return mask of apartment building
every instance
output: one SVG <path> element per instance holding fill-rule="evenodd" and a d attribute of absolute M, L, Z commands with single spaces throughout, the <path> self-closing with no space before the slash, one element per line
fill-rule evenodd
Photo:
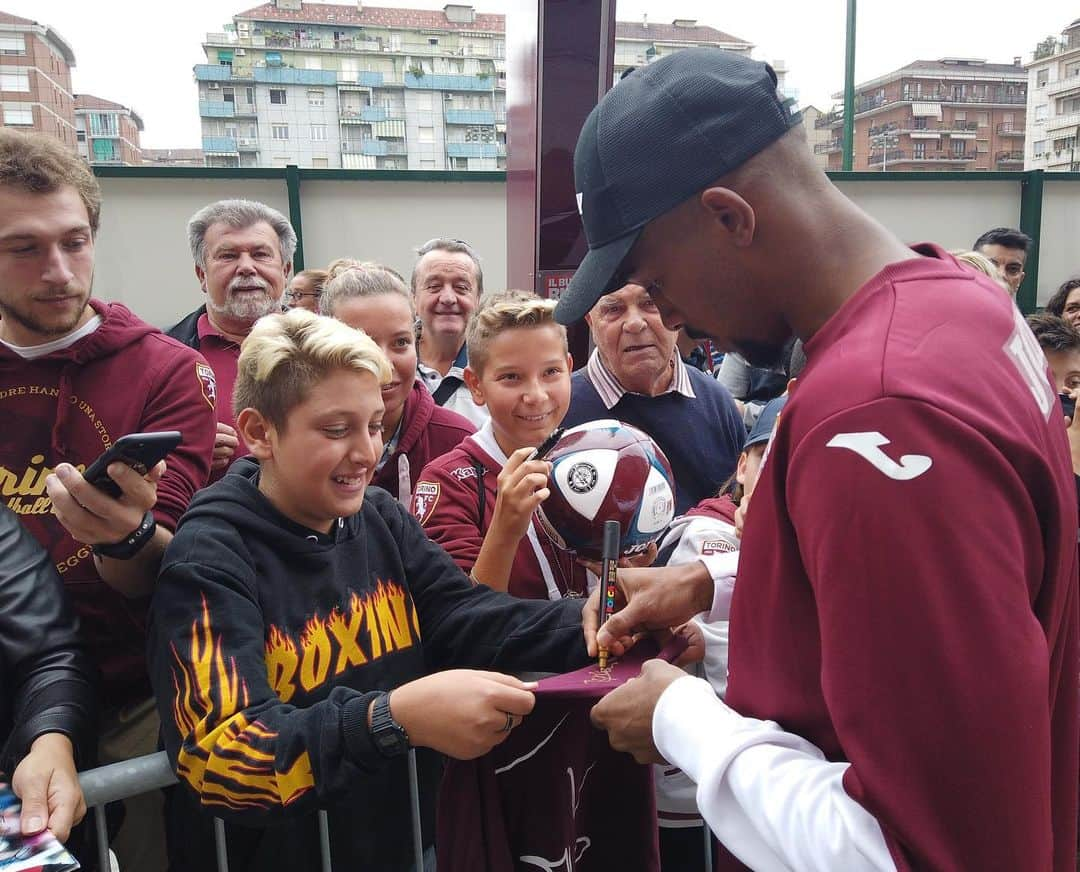
<path fill-rule="evenodd" d="M 832 140 L 833 136 L 828 127 L 817 125 L 818 119 L 825 114 L 814 105 L 801 107 L 808 144 L 814 155 L 815 163 L 821 168 L 825 170 L 829 169 L 829 158 L 824 146 Z M 823 146 L 819 150 L 818 146 Z"/>
<path fill-rule="evenodd" d="M 75 98 L 75 119 L 78 150 L 82 157 L 92 164 L 109 165 L 138 165 L 142 163 L 140 135 L 144 128 L 141 118 L 131 109 L 118 103 L 88 94 L 77 94 Z"/>
<path fill-rule="evenodd" d="M 302 167 L 404 170 L 502 170 L 506 165 L 505 15 L 478 13 L 472 5 L 448 4 L 440 11 L 302 2 L 298 0 L 274 0 L 235 15 L 223 33 L 209 33 L 203 47 L 208 63 L 195 66 L 206 165 L 217 166 L 297 165 Z M 646 20 L 616 24 L 615 72 L 619 72 L 689 46 L 709 45 L 749 54 L 751 43 L 685 18 L 659 26 Z"/>
<path fill-rule="evenodd" d="M 853 170 L 961 171 L 966 170 L 1019 170 L 1023 168 L 1028 75 L 1017 57 L 1012 64 L 989 63 L 983 59 L 945 58 L 933 61 L 919 60 L 856 87 L 853 162 Z M 843 109 L 838 107 L 818 118 L 814 127 L 830 131 L 830 139 L 815 146 L 816 153 L 828 155 L 830 170 L 842 169 Z"/>
<path fill-rule="evenodd" d="M 1024 161 L 1024 169 L 1042 169 L 1048 171 L 1080 171 L 1080 151 L 1076 148 L 1080 133 L 1080 18 L 1066 28 L 1059 39 L 1051 37 L 1036 46 L 1032 62 L 1026 65 L 1028 76 L 1027 128 Z"/>
<path fill-rule="evenodd" d="M 227 33 L 208 34 L 204 48 L 208 64 L 195 66 L 206 163 L 212 166 L 298 165 L 306 167 L 417 170 L 492 170 L 505 168 L 505 17 L 478 13 L 471 6 L 449 4 L 440 11 L 309 3 L 298 0 L 276 0 L 235 15 Z"/>
<path fill-rule="evenodd" d="M 3 126 L 40 132 L 53 136 L 74 150 L 76 146 L 76 129 L 70 70 L 75 64 L 74 54 L 69 44 L 53 28 L 22 17 L 0 12 L 0 100 Z"/>
<path fill-rule="evenodd" d="M 690 47 L 711 46 L 749 56 L 754 46 L 750 42 L 708 26 L 700 25 L 694 19 L 674 19 L 670 24 L 650 22 L 646 14 L 641 22 L 617 21 L 614 60 L 614 78 L 615 82 L 629 68 L 647 65 L 667 55 Z"/>

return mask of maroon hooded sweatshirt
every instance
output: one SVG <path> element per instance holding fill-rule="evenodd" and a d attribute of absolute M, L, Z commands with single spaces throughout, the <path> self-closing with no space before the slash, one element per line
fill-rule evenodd
<path fill-rule="evenodd" d="M 432 460 L 456 448 L 464 438 L 475 432 L 475 426 L 464 416 L 436 404 L 430 391 L 417 378 L 405 403 L 401 436 L 394 452 L 373 478 L 372 483 L 386 490 L 403 504 L 410 504 L 415 479 L 419 478 L 420 471 Z"/>
<path fill-rule="evenodd" d="M 173 530 L 194 493 L 207 482 L 215 430 L 213 373 L 200 355 L 135 317 L 124 305 L 93 300 L 89 303 L 103 320 L 97 330 L 65 349 L 31 361 L 0 345 L 0 417 L 8 423 L 0 429 L 0 495 L 49 553 L 82 622 L 82 629 L 103 673 L 103 697 L 106 705 L 120 705 L 150 696 L 145 660 L 145 621 L 149 598 L 128 599 L 101 581 L 89 547 L 74 540 L 52 513 L 52 505 L 45 488 L 45 477 L 62 461 L 82 470 L 122 435 L 134 432 L 180 430 L 183 443 L 167 458 L 167 470 L 157 486 L 156 521 Z"/>

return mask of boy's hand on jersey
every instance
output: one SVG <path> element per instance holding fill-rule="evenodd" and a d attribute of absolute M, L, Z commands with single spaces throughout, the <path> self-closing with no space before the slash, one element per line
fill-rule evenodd
<path fill-rule="evenodd" d="M 550 493 L 547 483 L 552 465 L 545 461 L 527 459 L 534 449 L 526 446 L 514 452 L 498 475 L 496 504 L 491 526 L 500 537 L 517 542 L 526 534 L 532 515 Z"/>
<path fill-rule="evenodd" d="M 402 685 L 391 693 L 390 706 L 392 715 L 406 730 L 412 745 L 431 748 L 456 759 L 467 760 L 481 756 L 506 739 L 510 733 L 534 707 L 536 682 L 524 682 L 505 674 L 476 670 L 447 670 Z"/>

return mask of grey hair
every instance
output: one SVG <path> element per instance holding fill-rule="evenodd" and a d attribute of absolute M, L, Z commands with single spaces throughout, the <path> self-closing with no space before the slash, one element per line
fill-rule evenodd
<path fill-rule="evenodd" d="M 360 297 L 372 297 L 387 294 L 400 294 L 405 300 L 413 313 L 413 302 L 402 276 L 391 268 L 377 263 L 367 262 L 346 261 L 344 268 L 340 263 L 337 272 L 331 271 L 331 276 L 325 285 L 319 301 L 319 313 L 335 318 L 334 310 L 342 300 Z"/>
<path fill-rule="evenodd" d="M 416 264 L 418 265 L 421 258 L 431 251 L 444 251 L 450 253 L 464 253 L 472 260 L 476 273 L 478 296 L 483 294 L 483 274 L 479 256 L 471 246 L 462 240 L 439 237 L 428 240 L 416 249 L 417 259 Z M 417 269 L 415 264 L 410 279 L 410 286 L 414 294 L 417 289 Z"/>
<path fill-rule="evenodd" d="M 242 199 L 226 199 L 209 204 L 198 211 L 190 218 L 187 227 L 189 243 L 195 264 L 205 269 L 206 264 L 205 234 L 212 225 L 222 223 L 236 229 L 244 229 L 261 222 L 269 224 L 277 234 L 283 263 L 288 264 L 292 262 L 297 244 L 296 234 L 287 218 L 275 209 L 257 201 Z"/>

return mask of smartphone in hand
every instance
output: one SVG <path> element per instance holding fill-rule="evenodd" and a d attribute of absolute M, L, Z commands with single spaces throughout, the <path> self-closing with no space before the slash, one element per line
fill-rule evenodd
<path fill-rule="evenodd" d="M 107 467 L 114 462 L 124 463 L 143 476 L 182 442 L 182 434 L 178 431 L 161 431 L 156 432 L 135 433 L 123 436 L 93 462 L 83 473 L 85 479 L 101 491 L 115 498 L 121 496 L 122 492 L 118 485 L 107 474 Z"/>
<path fill-rule="evenodd" d="M 1074 417 L 1076 404 L 1076 399 L 1067 394 L 1059 394 L 1059 398 L 1065 415 L 1070 418 Z"/>

